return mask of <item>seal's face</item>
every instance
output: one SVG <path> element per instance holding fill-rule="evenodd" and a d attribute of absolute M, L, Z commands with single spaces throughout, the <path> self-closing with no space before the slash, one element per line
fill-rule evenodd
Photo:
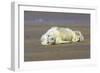
<path fill-rule="evenodd" d="M 55 37 L 52 35 L 48 35 L 50 34 L 46 35 L 44 34 L 41 38 L 41 44 L 44 45 L 51 45 L 55 44 Z"/>

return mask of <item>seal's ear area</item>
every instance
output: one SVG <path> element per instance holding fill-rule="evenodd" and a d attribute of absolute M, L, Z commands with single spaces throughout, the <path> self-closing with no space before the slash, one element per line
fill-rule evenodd
<path fill-rule="evenodd" d="M 83 41 L 84 39 L 84 37 L 80 31 L 75 31 L 75 33 L 78 37 L 79 35 L 79 41 Z"/>

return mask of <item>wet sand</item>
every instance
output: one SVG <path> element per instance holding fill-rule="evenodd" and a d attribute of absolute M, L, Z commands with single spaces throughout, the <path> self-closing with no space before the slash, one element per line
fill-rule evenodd
<path fill-rule="evenodd" d="M 78 24 L 80 25 L 25 25 L 24 28 L 24 61 L 37 61 L 52 60 L 60 60 L 67 59 L 65 60 L 70 59 L 83 59 L 90 58 L 90 30 L 88 25 L 82 25 Z M 52 27 L 53 26 L 57 26 L 66 27 L 70 28 L 74 30 L 78 30 L 81 31 L 85 38 L 85 40 L 81 42 L 72 43 L 66 44 L 53 45 L 49 46 L 44 46 L 40 44 L 40 39 L 41 35 L 45 33 L 48 29 Z"/>

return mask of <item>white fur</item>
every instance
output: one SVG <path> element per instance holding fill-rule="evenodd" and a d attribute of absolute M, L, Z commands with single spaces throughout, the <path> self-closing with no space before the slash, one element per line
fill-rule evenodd
<path fill-rule="evenodd" d="M 69 28 L 57 27 L 53 27 L 49 29 L 46 33 L 42 35 L 41 40 L 41 44 L 44 45 L 50 45 L 57 44 L 61 44 L 64 43 L 62 44 L 67 43 L 74 42 L 83 41 L 84 39 L 84 38 L 80 31 L 74 31 Z"/>

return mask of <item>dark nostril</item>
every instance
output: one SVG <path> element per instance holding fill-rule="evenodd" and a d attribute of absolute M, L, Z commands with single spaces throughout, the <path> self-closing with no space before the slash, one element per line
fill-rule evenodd
<path fill-rule="evenodd" d="M 50 39 L 53 40 L 53 38 Z"/>
<path fill-rule="evenodd" d="M 48 37 L 50 36 L 49 34 Z"/>

